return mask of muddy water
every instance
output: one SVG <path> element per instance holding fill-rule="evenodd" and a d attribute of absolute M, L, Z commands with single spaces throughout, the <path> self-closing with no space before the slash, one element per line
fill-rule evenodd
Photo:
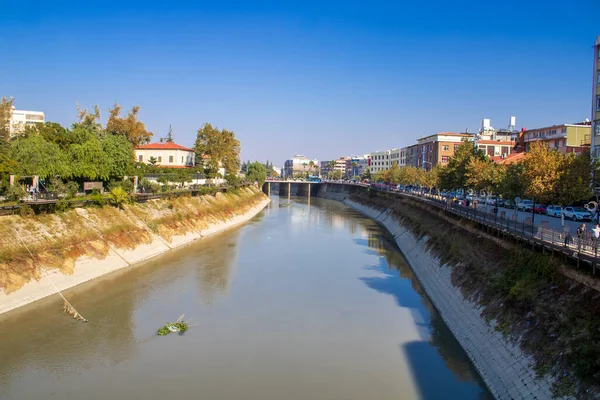
<path fill-rule="evenodd" d="M 312 198 L 310 206 L 301 200 L 274 200 L 270 207 L 246 226 L 209 238 L 126 271 L 122 271 L 78 287 L 65 294 L 91 322 L 85 325 L 62 314 L 59 298 L 50 298 L 0 317 L 0 399 L 259 399 L 489 399 L 467 358 L 428 301 L 400 254 L 377 225 L 341 204 Z M 155 336 L 157 328 L 185 313 L 196 325 L 183 335 Z"/>

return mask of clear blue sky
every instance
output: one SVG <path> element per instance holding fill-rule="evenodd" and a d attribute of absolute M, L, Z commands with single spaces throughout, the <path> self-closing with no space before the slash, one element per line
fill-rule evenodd
<path fill-rule="evenodd" d="M 141 105 L 141 118 L 156 137 L 164 135 L 172 123 L 177 143 L 192 145 L 198 128 L 206 121 L 234 131 L 242 142 L 242 159 L 272 160 L 279 165 L 295 152 L 315 158 L 327 159 L 412 144 L 416 138 L 441 131 L 477 130 L 482 117 L 491 118 L 494 127 L 506 127 L 510 115 L 516 115 L 519 128 L 580 121 L 591 116 L 592 46 L 600 30 L 600 0 L 456 1 L 341 1 L 337 2 L 229 1 L 18 1 L 0 3 L 0 24 L 4 33 L 0 46 L 0 94 L 14 97 L 18 108 L 45 111 L 47 119 L 69 125 L 74 119 L 76 101 L 86 108 L 98 104 L 104 113 L 116 100 L 125 107 Z"/>

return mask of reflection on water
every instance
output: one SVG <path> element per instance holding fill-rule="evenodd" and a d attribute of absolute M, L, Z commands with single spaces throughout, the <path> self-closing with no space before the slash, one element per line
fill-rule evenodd
<path fill-rule="evenodd" d="M 125 270 L 72 289 L 66 294 L 91 322 L 85 325 L 61 314 L 61 301 L 53 297 L 0 317 L 0 399 L 77 399 L 134 398 L 159 399 L 176 396 L 180 399 L 400 399 L 477 398 L 486 396 L 466 357 L 429 302 L 423 297 L 420 286 L 398 251 L 377 225 L 339 203 L 298 197 L 291 202 L 274 198 L 274 202 L 259 216 L 246 225 L 200 241 L 129 270 Z M 184 313 L 197 325 L 181 336 L 156 337 L 156 328 Z"/>

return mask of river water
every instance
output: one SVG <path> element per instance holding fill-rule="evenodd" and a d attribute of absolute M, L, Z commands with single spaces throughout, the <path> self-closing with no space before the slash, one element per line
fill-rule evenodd
<path fill-rule="evenodd" d="M 427 299 L 407 264 L 384 232 L 376 224 L 340 203 L 317 199 L 273 200 L 272 204 L 248 224 L 201 241 L 128 270 L 121 271 L 74 288 L 65 294 L 91 323 L 76 322 L 61 312 L 62 302 L 54 296 L 0 317 L 0 399 L 258 399 L 491 399 L 466 356 Z M 156 336 L 156 330 L 165 323 L 177 319 L 183 312 L 193 325 L 184 335 Z"/>

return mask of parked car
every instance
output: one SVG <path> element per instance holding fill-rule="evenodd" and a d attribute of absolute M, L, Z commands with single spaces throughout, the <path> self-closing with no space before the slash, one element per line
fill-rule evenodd
<path fill-rule="evenodd" d="M 511 209 L 514 209 L 515 204 L 514 201 L 513 201 L 509 199 L 505 199 L 504 202 L 503 207 Z"/>
<path fill-rule="evenodd" d="M 541 214 L 545 214 L 547 209 L 546 205 L 542 204 L 535 204 L 534 209 L 534 213 Z"/>
<path fill-rule="evenodd" d="M 505 207 L 506 201 L 506 200 L 501 198 L 497 198 L 496 201 L 495 205 L 498 207 Z"/>
<path fill-rule="evenodd" d="M 561 217 L 562 211 L 561 213 L 561 208 L 560 206 L 552 205 L 548 205 L 546 209 L 546 215 L 558 218 Z"/>
<path fill-rule="evenodd" d="M 533 206 L 533 202 L 530 200 L 522 200 L 521 202 L 517 204 L 517 209 L 520 211 L 524 211 L 529 212 L 532 210 Z"/>
<path fill-rule="evenodd" d="M 586 221 L 584 220 L 593 221 L 593 215 L 586 209 L 582 207 L 576 207 L 568 206 L 570 207 L 565 207 L 563 212 L 566 219 L 570 219 L 574 221 Z"/>

